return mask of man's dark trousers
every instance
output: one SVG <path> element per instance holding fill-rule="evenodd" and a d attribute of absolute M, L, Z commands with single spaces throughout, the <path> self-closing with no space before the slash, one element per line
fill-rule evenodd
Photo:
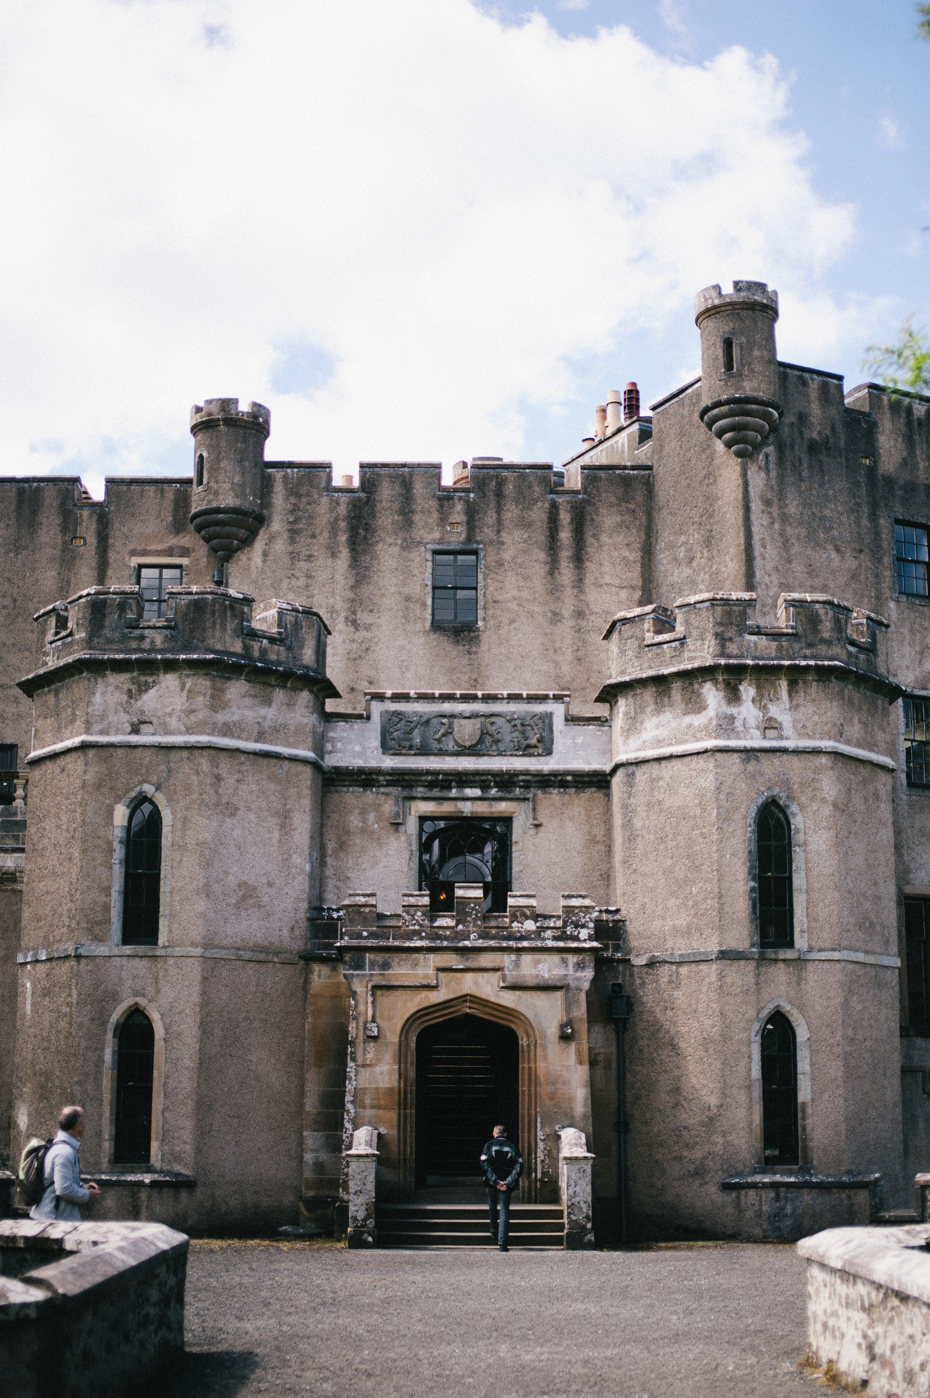
<path fill-rule="evenodd" d="M 510 1207 L 512 1194 L 511 1190 L 500 1190 L 489 1186 L 487 1191 L 488 1195 L 490 1226 L 492 1236 L 496 1234 L 499 1246 L 506 1247 L 508 1243 Z"/>

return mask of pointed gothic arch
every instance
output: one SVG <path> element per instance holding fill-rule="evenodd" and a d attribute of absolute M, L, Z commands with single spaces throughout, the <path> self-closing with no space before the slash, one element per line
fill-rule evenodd
<path fill-rule="evenodd" d="M 139 997 L 133 997 L 121 1003 L 109 1020 L 105 1042 L 104 1090 L 104 1157 L 108 1166 L 127 1166 L 133 1162 L 117 1161 L 117 1133 L 120 1107 L 119 1054 L 121 1029 L 136 1012 L 143 1014 L 151 1024 L 153 1039 L 151 1073 L 150 1147 L 148 1166 L 156 1169 L 161 1167 L 164 1089 L 165 1037 L 163 1022 L 158 1011 L 150 1001 Z"/>
<path fill-rule="evenodd" d="M 401 1187 L 406 1197 L 412 1198 L 415 1185 L 416 1106 L 416 1040 L 421 1029 L 444 1020 L 470 1014 L 510 1028 L 516 1033 L 519 1047 L 518 1092 L 519 1109 L 518 1138 L 524 1160 L 524 1173 L 521 1189 L 524 1202 L 535 1202 L 537 1195 L 537 1149 L 536 1132 L 538 1089 L 537 1052 L 538 1036 L 532 1021 L 519 1011 L 472 994 L 464 994 L 423 1008 L 413 1013 L 403 1025 L 399 1042 L 399 1159 Z M 476 1165 L 476 1184 L 480 1182 Z"/>

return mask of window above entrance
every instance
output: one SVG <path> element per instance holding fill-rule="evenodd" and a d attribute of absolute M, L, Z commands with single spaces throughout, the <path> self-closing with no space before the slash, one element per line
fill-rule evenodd
<path fill-rule="evenodd" d="M 455 883 L 483 884 L 484 890 L 483 912 L 507 912 L 507 897 L 511 883 L 511 841 L 512 819 L 499 820 L 451 819 L 422 819 L 420 823 L 420 889 L 430 893 L 430 912 L 454 912 Z"/>

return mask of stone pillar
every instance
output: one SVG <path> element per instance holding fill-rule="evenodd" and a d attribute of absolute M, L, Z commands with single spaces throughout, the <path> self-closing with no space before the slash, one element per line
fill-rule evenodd
<path fill-rule="evenodd" d="M 592 1166 L 595 1156 L 587 1150 L 584 1132 L 574 1128 L 560 1128 L 559 1183 L 565 1223 L 565 1250 L 591 1249 L 595 1246 L 592 1218 Z"/>
<path fill-rule="evenodd" d="M 920 1173 L 915 1176 L 915 1186 L 917 1194 L 920 1218 L 922 1222 L 930 1222 L 930 1173 Z"/>
<path fill-rule="evenodd" d="M 349 1248 L 369 1248 L 377 1246 L 376 1208 L 376 1180 L 378 1156 L 378 1130 L 367 1125 L 354 1132 L 352 1149 L 346 1152 L 348 1188 L 348 1227 L 347 1244 Z"/>

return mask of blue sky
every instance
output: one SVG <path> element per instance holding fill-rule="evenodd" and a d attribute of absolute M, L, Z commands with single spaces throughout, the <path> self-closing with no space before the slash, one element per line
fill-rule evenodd
<path fill-rule="evenodd" d="M 636 378 L 646 403 L 695 373 L 699 356 L 692 297 L 702 286 L 743 276 L 767 281 L 781 293 L 780 356 L 861 378 L 866 344 L 894 338 L 908 314 L 930 331 L 929 43 L 918 41 L 911 1 L 815 0 L 762 5 L 752 0 L 544 0 L 533 9 L 499 0 L 48 0 L 40 7 L 10 7 L 0 21 L 0 146 L 5 208 L 0 225 L 0 473 L 81 474 L 98 495 L 105 474 L 188 472 L 192 464 L 187 412 L 196 399 L 237 394 L 272 407 L 271 458 L 333 459 L 338 475 L 369 459 L 454 460 L 481 454 L 560 461 L 574 450 L 606 392 Z"/>

